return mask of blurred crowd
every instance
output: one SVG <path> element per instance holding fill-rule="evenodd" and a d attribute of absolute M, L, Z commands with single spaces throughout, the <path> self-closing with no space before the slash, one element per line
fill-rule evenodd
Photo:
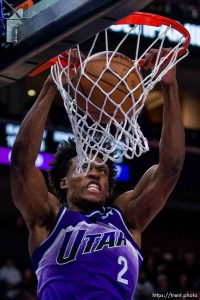
<path fill-rule="evenodd" d="M 150 300 L 154 298 L 153 295 L 159 294 L 160 295 L 167 295 L 167 293 L 171 293 L 175 295 L 178 295 L 182 294 L 183 298 L 179 297 L 178 299 L 189 299 L 192 295 L 191 299 L 199 299 L 200 285 L 200 262 L 198 257 L 193 253 L 189 252 L 185 253 L 180 249 L 175 249 L 175 251 L 169 252 L 163 252 L 163 249 L 158 248 L 148 253 L 145 259 L 140 271 L 138 284 L 136 289 L 135 296 L 134 300 Z M 171 299 L 175 299 L 175 296 L 173 297 Z M 185 297 L 186 294 L 189 297 Z"/>
<path fill-rule="evenodd" d="M 0 269 L 0 300 L 36 300 L 36 280 L 31 268 L 30 267 L 22 268 L 18 267 L 12 258 L 7 258 L 3 263 L 3 264 Z"/>
<path fill-rule="evenodd" d="M 14 221 L 14 225 L 11 221 L 0 226 L 0 277 L 0 300 L 37 300 L 36 293 L 36 289 L 37 283 L 35 275 L 32 269 L 32 267 L 28 252 L 28 235 L 26 227 L 23 220 L 19 214 Z"/>

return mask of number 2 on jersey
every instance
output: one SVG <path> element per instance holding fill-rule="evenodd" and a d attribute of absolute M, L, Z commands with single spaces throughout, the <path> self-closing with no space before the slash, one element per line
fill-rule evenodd
<path fill-rule="evenodd" d="M 124 278 L 123 277 L 123 276 L 126 272 L 128 269 L 128 264 L 126 258 L 123 256 L 119 256 L 118 259 L 118 264 L 121 265 L 122 265 L 122 269 L 121 270 L 118 274 L 117 279 L 117 281 L 122 283 L 128 285 L 128 280 Z"/>

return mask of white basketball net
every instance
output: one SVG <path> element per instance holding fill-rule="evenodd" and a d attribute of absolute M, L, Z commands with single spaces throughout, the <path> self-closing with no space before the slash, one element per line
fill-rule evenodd
<path fill-rule="evenodd" d="M 109 159 L 117 163 L 123 156 L 131 160 L 135 156 L 139 156 L 143 153 L 149 150 L 147 140 L 144 136 L 138 124 L 138 117 L 143 107 L 148 94 L 169 70 L 187 55 L 188 50 L 180 57 L 177 57 L 185 42 L 185 38 L 180 34 L 179 41 L 170 51 L 165 57 L 161 57 L 161 52 L 162 48 L 168 48 L 164 43 L 168 38 L 169 32 L 173 30 L 170 26 L 162 26 L 156 38 L 145 50 L 141 52 L 143 25 L 133 25 L 125 35 L 118 45 L 113 51 L 111 57 L 109 54 L 108 34 L 110 29 L 105 30 L 106 67 L 96 81 L 92 80 L 85 72 L 85 67 L 88 60 L 94 52 L 94 49 L 98 39 L 99 33 L 95 36 L 94 40 L 85 60 L 82 59 L 79 45 L 77 45 L 80 61 L 80 76 L 78 82 L 74 83 L 70 78 L 70 67 L 63 67 L 60 60 L 51 68 L 52 76 L 63 99 L 65 108 L 68 114 L 75 140 L 77 153 L 79 160 L 77 167 L 77 171 L 86 174 L 88 171 L 91 163 L 103 164 Z M 122 45 L 127 39 L 129 35 L 137 35 L 137 40 L 135 54 L 132 67 L 126 75 L 121 77 L 110 68 L 110 62 L 112 58 L 119 50 Z M 132 89 L 126 84 L 126 78 L 134 69 L 139 75 L 141 71 L 139 63 L 152 48 L 158 49 L 158 54 L 155 63 L 150 72 L 146 75 L 142 74 L 141 82 Z M 91 102 L 90 97 L 96 87 L 106 96 L 101 108 L 96 107 L 99 111 L 98 119 L 93 117 L 88 107 Z M 119 80 L 117 85 L 108 93 L 101 88 L 99 82 L 107 70 L 113 73 Z M 112 100 L 111 95 L 123 81 L 128 91 L 121 103 L 117 104 Z M 85 96 L 78 88 L 80 80 L 84 75 L 91 82 L 93 86 L 88 96 Z M 110 116 L 104 109 L 106 101 L 110 101 L 115 104 L 116 108 Z M 127 97 L 131 97 L 133 104 L 129 112 L 123 110 L 122 105 Z M 84 97 L 86 103 L 84 109 L 79 108 L 76 100 L 78 96 Z M 138 88 L 142 88 L 142 92 L 139 99 L 134 99 L 134 93 Z M 123 117 L 120 121 L 117 121 L 116 114 L 119 110 Z M 167 67 L 160 72 L 161 66 L 167 59 Z M 70 61 L 71 51 L 69 49 L 68 65 L 71 65 Z M 96 162 L 97 155 L 102 158 L 102 162 Z M 107 116 L 107 122 L 101 123 L 103 117 Z M 63 81 L 68 83 L 63 85 Z M 111 146 L 107 147 L 108 143 Z"/>

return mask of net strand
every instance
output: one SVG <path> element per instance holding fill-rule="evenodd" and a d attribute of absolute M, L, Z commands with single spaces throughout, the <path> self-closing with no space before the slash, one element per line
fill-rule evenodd
<path fill-rule="evenodd" d="M 84 61 L 81 55 L 80 45 L 76 45 L 80 62 L 80 66 L 78 71 L 79 77 L 75 83 L 70 77 L 71 67 L 63 67 L 60 59 L 51 69 L 52 77 L 58 88 L 64 101 L 64 105 L 69 118 L 74 136 L 78 158 L 77 172 L 81 172 L 85 174 L 89 171 L 90 164 L 94 162 L 99 165 L 106 163 L 108 159 L 114 162 L 118 162 L 123 158 L 132 159 L 139 156 L 149 150 L 148 143 L 142 132 L 138 123 L 138 118 L 144 106 L 147 97 L 149 93 L 168 71 L 176 65 L 181 60 L 188 55 L 188 51 L 178 58 L 178 54 L 182 49 L 185 40 L 181 36 L 178 43 L 170 50 L 166 56 L 162 57 L 162 49 L 167 38 L 167 33 L 172 28 L 168 25 L 142 53 L 141 48 L 141 39 L 142 25 L 134 25 L 129 31 L 121 40 L 111 53 L 109 49 L 108 38 L 108 29 L 106 29 L 104 34 L 105 46 L 105 66 L 97 79 L 92 79 L 86 72 L 87 61 L 90 60 L 99 36 L 99 32 L 94 38 L 85 60 Z M 137 31 L 137 40 L 136 44 L 135 57 L 130 68 L 124 75 L 120 75 L 111 67 L 112 61 L 132 31 Z M 159 43 L 158 54 L 149 74 L 141 76 L 141 71 L 140 62 L 145 59 L 146 54 Z M 108 72 L 113 75 L 116 80 L 116 84 L 107 92 L 100 84 L 103 77 Z M 116 103 L 112 97 L 112 95 L 122 84 L 127 91 L 120 103 Z M 82 77 L 92 84 L 87 97 L 79 88 Z M 138 84 L 134 87 L 130 87 L 127 80 L 133 71 L 140 79 Z M 104 96 L 101 107 L 92 100 L 93 95 L 97 92 Z M 127 99 L 131 100 L 132 105 L 124 110 Z M 78 98 L 84 99 L 85 106 L 78 105 Z M 105 108 L 107 103 L 113 106 L 112 113 Z M 68 64 L 70 66 L 72 52 L 69 49 Z M 138 98 L 135 95 L 139 88 L 141 92 Z M 96 161 L 96 157 L 101 157 L 101 161 Z M 161 68 L 167 61 L 167 67 Z"/>

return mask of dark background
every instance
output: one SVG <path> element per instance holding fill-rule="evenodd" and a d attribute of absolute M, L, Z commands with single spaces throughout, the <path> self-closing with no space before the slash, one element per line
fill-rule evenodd
<path fill-rule="evenodd" d="M 143 238 L 142 249 L 145 255 L 157 247 L 162 250 L 174 253 L 186 253 L 191 252 L 198 256 L 200 248 L 199 235 L 200 200 L 200 178 L 199 174 L 200 166 L 200 95 L 199 91 L 200 81 L 200 48 L 191 46 L 189 56 L 178 65 L 177 70 L 177 75 L 182 112 L 186 135 L 186 156 L 182 172 L 176 187 L 171 195 L 167 204 L 163 210 L 155 219 L 144 233 Z M 22 221 L 20 221 L 20 214 L 13 205 L 10 193 L 9 176 L 9 167 L 0 165 L 0 234 L 1 238 L 0 253 L 0 263 L 4 263 L 5 257 L 11 257 L 15 256 L 16 263 L 20 265 L 21 269 L 25 266 L 30 265 L 27 248 L 27 233 Z M 148 98 L 147 103 L 141 115 L 140 120 L 141 127 L 145 135 L 149 141 L 150 151 L 139 158 L 136 158 L 132 161 L 123 161 L 131 166 L 131 178 L 129 182 L 118 184 L 115 192 L 116 196 L 127 190 L 132 189 L 147 169 L 154 164 L 158 162 L 158 148 L 162 122 L 162 98 L 161 87 L 158 85 Z M 34 78 L 25 78 L 14 84 L 1 88 L 0 95 L 0 125 L 8 123 L 20 124 L 26 113 L 34 102 L 48 73 L 48 71 Z M 200 25 L 200 20 L 199 16 L 200 8 L 200 1 L 171 1 L 153 1 L 144 11 L 165 15 L 183 23 L 188 23 Z M 48 118 L 47 125 L 47 129 L 52 130 L 65 130 L 70 131 L 70 127 L 69 122 L 59 95 L 57 95 Z M 131 39 L 124 51 L 125 54 L 130 55 L 130 45 L 135 41 Z M 29 97 L 26 92 L 30 89 L 36 90 L 36 97 Z M 110 41 L 111 45 L 118 38 L 116 33 L 112 33 Z M 54 152 L 57 146 L 50 144 L 46 152 Z M 0 134 L 0 146 L 5 146 L 5 142 L 2 131 Z M 154 103 L 156 96 L 156 103 L 153 109 L 149 107 L 149 103 Z M 16 5 L 23 1 L 9 1 Z M 83 47 L 87 48 L 87 42 Z"/>

